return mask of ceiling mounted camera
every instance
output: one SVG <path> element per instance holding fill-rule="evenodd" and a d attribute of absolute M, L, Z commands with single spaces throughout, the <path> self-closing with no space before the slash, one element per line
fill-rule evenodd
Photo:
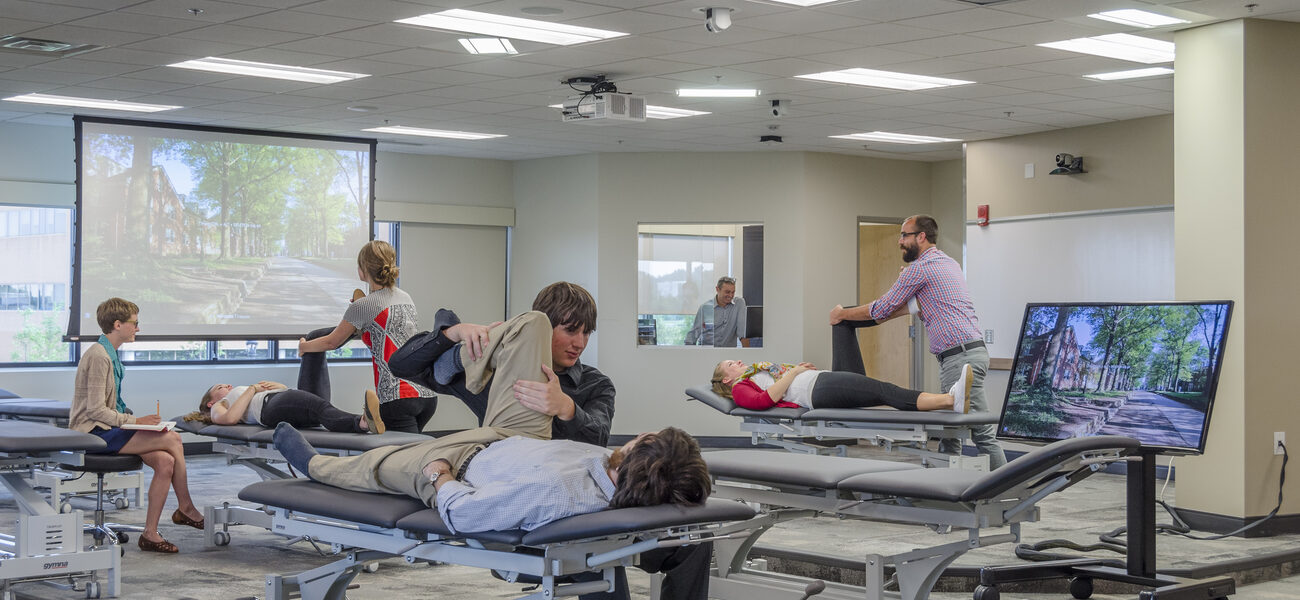
<path fill-rule="evenodd" d="M 717 33 L 727 29 L 731 26 L 733 9 L 724 7 L 711 7 L 704 9 L 706 20 L 706 29 L 710 32 Z"/>

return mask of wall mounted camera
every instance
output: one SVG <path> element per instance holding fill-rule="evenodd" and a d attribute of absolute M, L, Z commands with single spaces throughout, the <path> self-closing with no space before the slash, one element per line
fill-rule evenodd
<path fill-rule="evenodd" d="M 731 26 L 733 9 L 724 7 L 711 7 L 704 9 L 706 20 L 706 29 L 710 32 L 717 33 L 727 29 Z"/>
<path fill-rule="evenodd" d="M 1083 157 L 1079 156 L 1077 157 L 1067 153 L 1060 153 L 1055 156 L 1055 163 L 1057 167 L 1049 173 L 1054 175 L 1059 174 L 1077 174 L 1086 173 L 1083 167 Z"/>
<path fill-rule="evenodd" d="M 770 115 L 775 118 L 786 116 L 788 109 L 789 102 L 784 100 L 779 100 L 775 99 L 770 101 Z"/>

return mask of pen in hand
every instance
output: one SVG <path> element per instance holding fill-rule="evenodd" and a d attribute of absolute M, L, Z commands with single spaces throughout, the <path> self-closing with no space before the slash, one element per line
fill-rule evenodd
<path fill-rule="evenodd" d="M 156 412 L 159 416 L 160 418 L 160 400 L 156 400 Z"/>

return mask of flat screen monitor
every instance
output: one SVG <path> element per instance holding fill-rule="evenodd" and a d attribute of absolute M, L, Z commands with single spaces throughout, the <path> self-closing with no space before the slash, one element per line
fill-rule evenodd
<path fill-rule="evenodd" d="M 1043 442 L 1095 435 L 1126 435 L 1165 454 L 1199 454 L 1204 450 L 1232 307 L 1231 301 L 1151 303 L 1071 303 L 1031 304 L 1027 305 L 997 434 L 1000 439 Z"/>

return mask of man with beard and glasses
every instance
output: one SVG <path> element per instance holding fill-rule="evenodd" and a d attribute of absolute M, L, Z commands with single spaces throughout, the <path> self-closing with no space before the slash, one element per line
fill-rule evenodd
<path fill-rule="evenodd" d="M 972 368 L 973 382 L 967 399 L 971 412 L 988 410 L 983 384 L 990 358 L 984 343 L 973 303 L 960 264 L 936 247 L 938 226 L 934 218 L 927 215 L 914 215 L 906 219 L 901 226 L 899 245 L 906 265 L 895 282 L 886 293 L 869 304 L 846 308 L 838 304 L 829 312 L 837 355 L 858 353 L 854 364 L 835 366 L 835 370 L 864 370 L 856 341 L 855 328 L 874 325 L 907 313 L 910 301 L 926 326 L 932 352 L 940 363 L 941 389 L 948 389 L 958 378 L 968 363 Z M 989 457 L 990 470 L 1006 464 L 1005 454 L 995 439 L 995 428 L 992 424 L 973 428 L 971 437 L 979 452 Z M 943 440 L 940 445 L 941 451 L 954 454 L 961 452 L 958 440 Z"/>

